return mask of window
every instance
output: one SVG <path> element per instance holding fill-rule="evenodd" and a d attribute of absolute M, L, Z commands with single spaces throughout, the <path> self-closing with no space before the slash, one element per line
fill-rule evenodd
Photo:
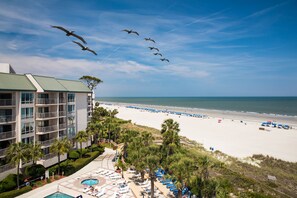
<path fill-rule="evenodd" d="M 75 112 L 75 105 L 68 105 L 68 111 L 69 113 L 74 112 Z"/>
<path fill-rule="evenodd" d="M 34 97 L 33 93 L 22 93 L 21 96 L 21 103 L 24 104 L 32 104 L 34 99 Z"/>
<path fill-rule="evenodd" d="M 21 111 L 21 117 L 22 119 L 26 119 L 33 118 L 33 107 L 29 108 L 22 108 Z"/>
<path fill-rule="evenodd" d="M 22 143 L 29 144 L 33 144 L 34 140 L 34 139 L 33 135 L 32 137 L 22 138 Z"/>
<path fill-rule="evenodd" d="M 22 134 L 26 134 L 34 132 L 34 123 L 32 122 L 28 122 L 30 123 L 23 123 L 21 124 Z"/>
<path fill-rule="evenodd" d="M 74 102 L 75 100 L 75 94 L 73 93 L 69 93 L 68 96 L 68 102 Z"/>

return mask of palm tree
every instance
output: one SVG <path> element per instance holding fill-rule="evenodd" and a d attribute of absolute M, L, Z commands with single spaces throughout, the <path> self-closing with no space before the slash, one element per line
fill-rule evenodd
<path fill-rule="evenodd" d="M 50 148 L 51 152 L 57 154 L 58 158 L 58 175 L 60 175 L 60 155 L 62 155 L 69 152 L 69 151 L 71 147 L 71 142 L 66 138 L 65 138 L 61 140 L 56 139 L 53 143 Z"/>
<path fill-rule="evenodd" d="M 181 154 L 175 154 L 175 159 L 171 165 L 169 166 L 171 172 L 172 170 L 172 178 L 176 180 L 176 181 L 175 185 L 178 190 L 178 198 L 181 198 L 182 196 L 182 191 L 185 185 L 186 186 L 188 184 L 193 170 L 194 161 L 192 159 Z"/>
<path fill-rule="evenodd" d="M 88 140 L 88 135 L 85 131 L 81 130 L 83 131 L 80 131 L 76 134 L 75 139 L 76 141 L 80 143 L 80 159 L 82 156 L 82 144 L 83 142 L 87 142 Z"/>
<path fill-rule="evenodd" d="M 43 153 L 41 147 L 41 145 L 36 142 L 34 143 L 36 144 L 30 144 L 29 147 L 29 151 L 30 157 L 32 160 L 34 165 L 35 164 L 37 163 L 35 162 L 42 158 L 44 154 Z"/>
<path fill-rule="evenodd" d="M 23 162 L 27 162 L 29 157 L 29 150 L 27 145 L 23 143 L 19 142 L 18 143 L 14 143 L 9 146 L 7 151 L 6 152 L 7 159 L 11 162 L 9 163 L 15 164 L 17 167 L 17 184 L 19 190 L 19 176 L 20 164 Z"/>
<path fill-rule="evenodd" d="M 155 174 L 155 170 L 159 167 L 159 165 L 161 157 L 162 156 L 158 155 L 160 153 L 160 149 L 159 146 L 155 145 L 150 145 L 149 147 L 145 147 L 146 149 L 146 153 L 147 153 L 145 161 L 146 163 L 146 165 L 149 170 L 149 176 L 151 183 L 151 198 L 154 198 L 154 182 L 156 178 Z"/>
<path fill-rule="evenodd" d="M 161 133 L 162 134 L 168 131 L 173 131 L 178 133 L 180 131 L 179 126 L 179 124 L 172 119 L 167 119 L 162 123 L 161 128 L 162 126 Z"/>
<path fill-rule="evenodd" d="M 179 128 L 179 124 L 172 119 L 168 119 L 164 121 L 164 123 L 160 126 L 162 127 L 161 132 L 163 137 L 163 141 L 162 146 L 163 154 L 165 155 L 165 159 L 169 157 L 168 156 L 172 155 L 176 149 L 180 147 L 180 138 L 178 134 L 180 130 Z"/>
<path fill-rule="evenodd" d="M 132 131 L 128 130 L 126 131 L 125 131 L 122 133 L 121 140 L 124 144 L 123 149 L 123 157 L 126 158 L 127 156 L 127 151 L 129 143 L 131 143 L 134 137 L 138 136 L 139 132 L 135 131 Z"/>

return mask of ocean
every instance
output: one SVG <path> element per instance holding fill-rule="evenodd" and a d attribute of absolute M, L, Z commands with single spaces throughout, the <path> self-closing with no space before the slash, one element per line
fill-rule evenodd
<path fill-rule="evenodd" d="M 251 112 L 265 114 L 271 114 L 291 116 L 297 116 L 297 97 L 101 97 L 95 99 L 99 101 L 138 104 L 142 104 L 164 106 L 182 107 L 191 108 L 207 109 L 216 110 L 228 111 L 243 112 Z"/>

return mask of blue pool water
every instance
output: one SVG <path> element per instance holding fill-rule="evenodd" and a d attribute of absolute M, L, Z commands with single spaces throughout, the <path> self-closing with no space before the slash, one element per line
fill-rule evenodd
<path fill-rule="evenodd" d="M 54 193 L 45 197 L 46 198 L 75 198 L 71 196 L 60 192 L 55 192 L 57 193 Z"/>
<path fill-rule="evenodd" d="M 90 186 L 98 184 L 100 182 L 96 179 L 85 179 L 87 180 L 83 180 L 81 183 L 81 184 Z"/>

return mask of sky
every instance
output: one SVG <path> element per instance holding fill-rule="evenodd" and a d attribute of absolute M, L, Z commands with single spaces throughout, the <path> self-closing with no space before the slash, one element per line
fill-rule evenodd
<path fill-rule="evenodd" d="M 90 0 L 86 1 L 74 0 L 51 0 L 47 1 L 35 0 L 0 0 L 0 63 L 10 63 L 17 73 L 29 73 L 71 79 L 78 79 L 85 74 L 100 78 L 104 82 L 96 87 L 96 97 L 120 97 L 200 96 L 297 96 L 297 0 L 289 0 L 285 1 L 277 0 L 228 0 L 153 0 L 149 1 L 129 0 Z M 68 37 L 60 30 L 51 27 L 51 25 L 62 26 L 82 36 L 87 42 L 87 46 L 97 52 L 97 56 L 87 51 L 82 51 L 79 46 L 72 42 L 78 40 L 73 37 Z M 150 50 L 150 46 L 158 47 L 160 51 L 170 62 L 163 61 Z M 133 29 L 141 35 L 128 34 L 122 29 Z M 146 37 L 154 39 L 156 43 L 145 41 Z"/>

